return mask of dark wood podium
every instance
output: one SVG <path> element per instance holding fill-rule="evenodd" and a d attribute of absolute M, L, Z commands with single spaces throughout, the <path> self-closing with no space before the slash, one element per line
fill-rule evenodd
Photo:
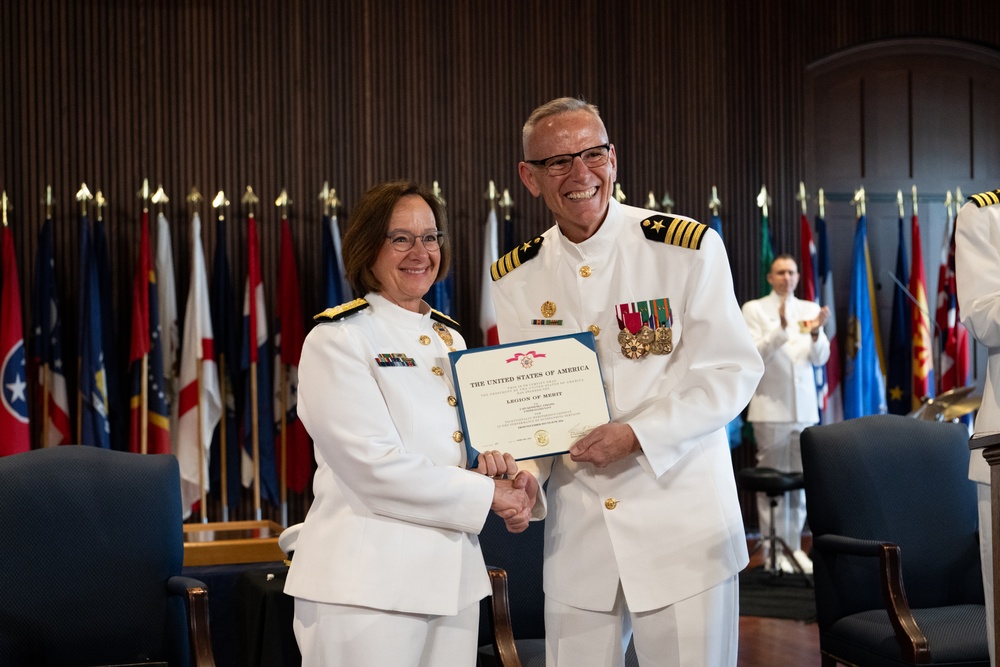
<path fill-rule="evenodd" d="M 975 434 L 970 438 L 969 445 L 971 450 L 982 449 L 983 457 L 990 466 L 991 498 L 992 554 L 993 601 L 994 655 L 1000 656 L 1000 609 L 1000 587 L 997 580 L 1000 573 L 1000 545 L 998 541 L 1000 537 L 1000 433 L 990 433 L 988 434 Z"/>

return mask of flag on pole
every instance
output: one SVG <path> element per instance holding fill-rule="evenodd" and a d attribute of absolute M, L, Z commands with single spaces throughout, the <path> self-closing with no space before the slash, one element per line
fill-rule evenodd
<path fill-rule="evenodd" d="M 887 382 L 887 402 L 888 412 L 892 414 L 907 415 L 912 409 L 913 400 L 912 396 L 913 364 L 911 326 L 913 316 L 908 296 L 905 292 L 909 280 L 904 235 L 904 221 L 902 215 L 898 218 L 898 244 L 895 275 L 897 281 L 894 285 L 892 315 L 890 334 Z"/>
<path fill-rule="evenodd" d="M 165 215 L 161 211 L 157 216 L 157 239 L 155 263 L 155 274 L 157 283 L 159 308 L 158 316 L 162 332 L 161 342 L 163 362 L 164 388 L 168 409 L 172 445 L 176 449 L 177 422 L 178 418 L 179 354 L 180 347 L 177 302 L 172 243 L 169 224 Z"/>
<path fill-rule="evenodd" d="M 297 266 L 291 230 L 287 216 L 281 219 L 281 230 L 278 297 L 275 309 L 275 368 L 284 368 L 284 373 L 275 372 L 274 399 L 274 415 L 279 424 L 284 411 L 285 432 L 284 439 L 286 456 L 285 481 L 288 488 L 298 493 L 305 490 L 312 472 L 312 446 L 307 432 L 297 414 L 298 367 L 305 335 Z"/>
<path fill-rule="evenodd" d="M 841 374 L 839 343 L 837 337 L 837 329 L 832 272 L 829 249 L 829 241 L 825 220 L 822 216 L 816 216 L 817 250 L 817 264 L 819 305 L 829 307 L 829 315 L 824 330 L 830 342 L 830 357 L 824 368 L 824 385 L 820 392 L 822 399 L 820 403 L 822 424 L 841 422 L 844 418 L 843 403 L 840 378 Z"/>
<path fill-rule="evenodd" d="M 819 283 L 816 267 L 817 261 L 817 248 L 814 241 L 810 225 L 806 215 L 802 214 L 800 218 L 800 251 L 801 265 L 800 269 L 802 294 L 802 298 L 809 301 L 818 302 L 817 287 Z"/>
<path fill-rule="evenodd" d="M 495 307 L 492 297 L 491 286 L 492 282 L 491 271 L 491 266 L 498 259 L 497 218 L 495 208 L 491 207 L 485 225 L 482 265 L 483 266 L 481 286 L 480 319 L 480 326 L 483 338 L 483 345 L 493 346 L 499 344 Z"/>
<path fill-rule="evenodd" d="M 445 278 L 434 283 L 425 297 L 425 301 L 433 308 L 445 314 L 449 315 L 453 312 L 452 308 L 453 294 L 453 271 L 450 269 Z"/>
<path fill-rule="evenodd" d="M 722 227 L 721 218 L 717 212 L 713 211 L 709 223 L 709 227 L 714 230 L 722 239 Z"/>
<path fill-rule="evenodd" d="M 100 300 L 102 349 L 104 353 L 105 380 L 107 392 L 107 411 L 110 428 L 110 442 L 117 449 L 127 449 L 129 418 L 122 386 L 122 355 L 117 342 L 117 321 L 114 316 L 113 307 L 113 282 L 107 238 L 100 206 L 97 218 L 93 221 L 92 254 L 96 259 Z"/>
<path fill-rule="evenodd" d="M 880 338 L 869 249 L 867 241 L 867 226 L 866 217 L 863 213 L 858 219 L 852 254 L 852 268 L 848 309 L 847 355 L 844 382 L 844 418 L 849 419 L 867 415 L 886 413 L 884 365 L 880 348 Z"/>
<path fill-rule="evenodd" d="M 104 363 L 102 323 L 102 310 L 97 262 L 91 237 L 88 219 L 85 213 L 81 219 L 80 246 L 81 250 L 80 277 L 81 296 L 79 302 L 79 356 L 80 427 L 79 444 L 110 448 L 110 427 L 108 407 L 107 377 Z"/>
<path fill-rule="evenodd" d="M 133 284 L 133 304 L 130 351 L 130 369 L 131 385 L 129 451 L 153 454 L 171 453 L 169 414 L 163 368 L 163 349 L 162 332 L 159 321 L 158 289 L 150 252 L 148 211 L 144 209 L 141 216 L 141 227 L 139 256 Z M 143 451 L 143 429 L 145 425 L 145 451 Z M 145 391 L 145 405 L 143 405 L 143 391 Z"/>
<path fill-rule="evenodd" d="M 935 396 L 935 386 L 933 360 L 933 336 L 931 330 L 931 321 L 928 304 L 921 235 L 918 216 L 914 214 L 911 218 L 912 269 L 910 275 L 909 290 L 916 302 L 911 308 L 911 341 L 912 361 L 911 410 L 918 409 L 925 399 Z"/>
<path fill-rule="evenodd" d="M 253 449 L 253 386 L 251 372 L 256 368 L 257 449 L 259 468 L 259 485 L 260 497 L 274 505 L 278 505 L 279 499 L 274 443 L 275 431 L 267 319 L 263 286 L 260 273 L 258 236 L 255 217 L 250 214 L 247 223 L 248 272 L 243 305 L 243 345 L 241 355 L 241 368 L 245 374 L 245 408 L 243 418 L 243 436 L 244 446 L 242 472 L 243 487 L 249 487 L 254 483 Z"/>
<path fill-rule="evenodd" d="M 0 393 L 0 456 L 29 451 L 31 447 L 28 411 L 27 374 L 20 292 L 12 230 L 4 221 L 2 231 L 2 283 L 0 297 Z"/>
<path fill-rule="evenodd" d="M 213 436 L 210 463 L 211 484 L 221 493 L 225 487 L 225 496 L 222 500 L 224 521 L 228 519 L 228 507 L 239 503 L 240 492 L 241 448 L 239 442 L 239 424 L 236 407 L 237 403 L 236 397 L 241 396 L 237 382 L 239 358 L 235 304 L 228 263 L 226 222 L 224 218 L 217 221 L 210 300 L 216 357 L 224 408 L 224 416 Z M 226 451 L 223 456 L 223 443 Z"/>
<path fill-rule="evenodd" d="M 343 261 L 341 239 L 337 214 L 324 213 L 322 223 L 322 267 L 324 282 L 324 302 L 328 308 L 350 301 L 352 297 L 352 290 L 347 280 Z"/>
<path fill-rule="evenodd" d="M 767 280 L 771 265 L 774 260 L 774 252 L 769 229 L 768 216 L 766 212 L 762 214 L 760 228 L 760 234 L 761 250 L 759 268 L 759 291 L 761 296 L 766 296 L 770 293 L 771 288 Z"/>
<path fill-rule="evenodd" d="M 39 233 L 35 265 L 34 298 L 32 302 L 34 327 L 32 341 L 33 355 L 39 368 L 37 414 L 45 416 L 47 423 L 43 423 L 41 441 L 42 447 L 72 443 L 67 384 L 63 364 L 61 323 L 54 262 L 52 220 L 50 216 L 45 221 Z"/>
<path fill-rule="evenodd" d="M 191 223 L 192 245 L 190 286 L 185 310 L 183 346 L 181 352 L 180 389 L 178 405 L 178 433 L 175 450 L 180 467 L 182 500 L 185 518 L 190 515 L 193 505 L 201 500 L 202 484 L 207 492 L 210 486 L 208 467 L 212 437 L 221 415 L 222 405 L 217 365 L 215 361 L 213 328 L 209 299 L 207 273 L 202 245 L 200 216 L 195 212 Z"/>
<path fill-rule="evenodd" d="M 954 220 L 949 217 L 941 257 L 937 301 L 936 320 L 940 337 L 940 367 L 939 380 L 941 393 L 964 386 L 968 383 L 969 367 L 968 332 L 961 323 L 958 311 L 954 264 L 955 258 L 955 245 Z"/>

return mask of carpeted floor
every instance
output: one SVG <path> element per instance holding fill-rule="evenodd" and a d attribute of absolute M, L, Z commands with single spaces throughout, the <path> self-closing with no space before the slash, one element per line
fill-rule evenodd
<path fill-rule="evenodd" d="M 816 614 L 814 590 L 804 576 L 796 574 L 784 574 L 774 577 L 760 566 L 744 570 L 739 576 L 740 596 L 740 615 L 790 619 L 811 623 L 816 621 Z"/>

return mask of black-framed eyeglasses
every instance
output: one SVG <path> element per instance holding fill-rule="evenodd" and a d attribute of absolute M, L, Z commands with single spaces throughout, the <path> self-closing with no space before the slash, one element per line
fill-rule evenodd
<path fill-rule="evenodd" d="M 415 235 L 405 230 L 394 230 L 389 232 L 386 236 L 389 240 L 390 245 L 396 250 L 402 252 L 409 251 L 414 245 L 417 239 L 419 239 L 427 251 L 438 251 L 445 241 L 446 235 L 444 231 L 435 231 L 419 235 Z"/>
<path fill-rule="evenodd" d="M 570 172 L 575 158 L 579 157 L 587 167 L 597 167 L 602 166 L 608 162 L 611 144 L 607 143 L 602 145 L 591 147 L 575 153 L 555 155 L 541 160 L 523 160 L 528 164 L 538 167 L 544 168 L 549 176 L 560 176 Z"/>

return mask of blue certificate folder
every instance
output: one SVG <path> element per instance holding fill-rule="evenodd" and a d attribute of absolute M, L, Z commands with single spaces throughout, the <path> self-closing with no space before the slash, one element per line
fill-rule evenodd
<path fill-rule="evenodd" d="M 565 454 L 574 442 L 598 425 L 611 421 L 593 332 L 585 332 L 523 341 L 449 353 L 469 467 L 474 467 L 480 451 L 493 450 L 510 453 L 518 460 Z"/>

